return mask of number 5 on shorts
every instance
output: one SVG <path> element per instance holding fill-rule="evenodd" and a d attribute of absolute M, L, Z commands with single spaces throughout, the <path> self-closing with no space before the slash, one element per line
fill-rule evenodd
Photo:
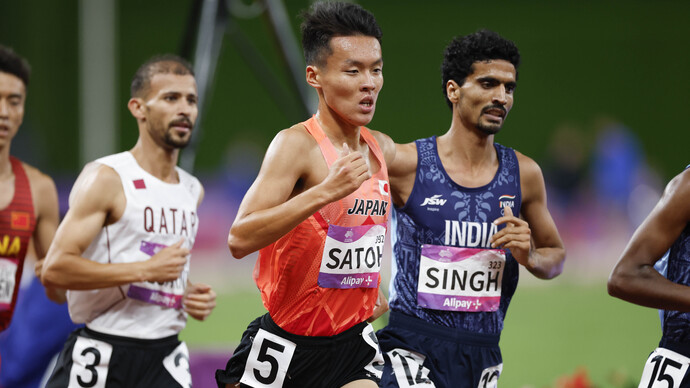
<path fill-rule="evenodd" d="M 643 372 L 638 388 L 679 388 L 682 381 L 690 365 L 690 358 L 664 348 L 657 348 L 652 353 L 647 360 Z"/>
<path fill-rule="evenodd" d="M 282 387 L 289 366 L 297 344 L 261 329 L 260 328 L 253 340 L 252 347 L 246 362 L 245 369 L 240 382 L 256 388 L 278 388 Z"/>

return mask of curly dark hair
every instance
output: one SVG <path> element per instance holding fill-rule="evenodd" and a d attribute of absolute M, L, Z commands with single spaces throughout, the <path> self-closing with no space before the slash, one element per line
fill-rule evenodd
<path fill-rule="evenodd" d="M 26 60 L 15 52 L 11 48 L 1 45 L 0 46 L 0 72 L 11 74 L 21 79 L 25 87 L 28 87 L 31 71 L 30 66 Z"/>
<path fill-rule="evenodd" d="M 511 63 L 515 68 L 517 77 L 517 72 L 520 62 L 520 54 L 516 46 L 513 42 L 502 37 L 497 33 L 486 29 L 482 29 L 472 34 L 455 37 L 448 45 L 445 50 L 443 62 L 441 67 L 442 75 L 442 88 L 443 94 L 448 106 L 452 108 L 452 104 L 447 96 L 446 89 L 447 81 L 454 80 L 460 85 L 464 84 L 466 79 L 474 70 L 473 66 L 475 62 L 481 61 L 498 60 L 505 60 Z"/>
<path fill-rule="evenodd" d="M 166 74 L 171 73 L 177 75 L 194 75 L 193 67 L 188 61 L 174 54 L 164 54 L 153 57 L 140 66 L 133 78 L 130 88 L 131 97 L 139 97 L 145 95 L 148 91 L 152 77 L 156 74 Z"/>
<path fill-rule="evenodd" d="M 376 38 L 380 44 L 383 33 L 373 14 L 358 5 L 350 3 L 325 1 L 314 3 L 307 12 L 301 14 L 303 21 L 301 25 L 302 43 L 305 60 L 308 65 L 324 65 L 326 59 L 332 52 L 330 45 L 331 38 L 339 36 L 368 36 Z"/>

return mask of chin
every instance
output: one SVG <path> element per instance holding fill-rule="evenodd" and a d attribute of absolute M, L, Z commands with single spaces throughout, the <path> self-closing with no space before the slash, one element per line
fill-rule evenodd
<path fill-rule="evenodd" d="M 479 124 L 478 126 L 477 124 L 477 129 L 481 132 L 487 135 L 494 135 L 500 132 L 502 126 L 497 124 L 498 125 L 485 125 Z"/>

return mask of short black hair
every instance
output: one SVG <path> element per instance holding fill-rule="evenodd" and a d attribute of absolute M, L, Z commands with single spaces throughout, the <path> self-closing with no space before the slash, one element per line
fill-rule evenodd
<path fill-rule="evenodd" d="M 516 46 L 513 42 L 502 37 L 496 32 L 484 29 L 481 29 L 474 33 L 468 35 L 455 37 L 447 46 L 444 53 L 444 57 L 441 69 L 442 75 L 442 89 L 444 97 L 448 105 L 452 108 L 452 104 L 447 96 L 446 87 L 448 80 L 455 80 L 459 85 L 463 85 L 467 77 L 474 72 L 473 64 L 478 61 L 505 60 L 511 63 L 515 68 L 517 77 L 517 72 L 520 62 L 520 53 Z"/>
<path fill-rule="evenodd" d="M 0 45 L 0 72 L 3 72 L 11 74 L 21 79 L 24 84 L 25 88 L 28 88 L 30 76 L 31 71 L 29 63 L 22 57 L 15 52 L 14 52 L 12 48 Z"/>
<path fill-rule="evenodd" d="M 130 89 L 131 97 L 137 97 L 145 95 L 148 91 L 152 77 L 157 74 L 164 74 L 171 73 L 177 75 L 190 75 L 194 76 L 194 72 L 191 64 L 186 60 L 174 54 L 164 54 L 153 57 L 140 66 L 133 78 Z"/>
<path fill-rule="evenodd" d="M 356 4 L 341 2 L 322 1 L 312 4 L 308 11 L 301 14 L 303 21 L 301 25 L 302 43 L 305 60 L 308 65 L 324 65 L 326 59 L 332 52 L 330 41 L 333 37 L 344 36 L 368 36 L 376 38 L 380 44 L 383 33 L 372 13 Z"/>

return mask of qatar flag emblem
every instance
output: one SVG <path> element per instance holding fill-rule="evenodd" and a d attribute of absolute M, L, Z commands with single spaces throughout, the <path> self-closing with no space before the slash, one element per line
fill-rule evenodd
<path fill-rule="evenodd" d="M 379 180 L 379 186 L 380 194 L 383 195 L 388 196 L 389 194 L 389 182 L 385 180 Z"/>

